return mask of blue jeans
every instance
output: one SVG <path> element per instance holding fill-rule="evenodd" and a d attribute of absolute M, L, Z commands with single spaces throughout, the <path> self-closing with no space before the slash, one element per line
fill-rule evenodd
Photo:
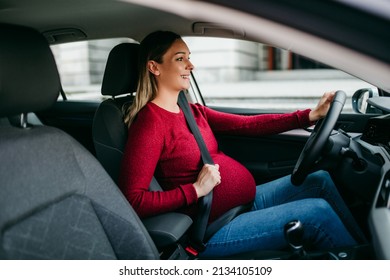
<path fill-rule="evenodd" d="M 304 244 L 310 244 L 310 249 L 328 249 L 337 247 L 357 245 L 357 240 L 361 241 L 365 238 L 338 192 L 336 187 L 328 173 L 324 171 L 318 171 L 309 175 L 301 186 L 292 185 L 288 176 L 257 186 L 255 200 L 252 210 L 237 217 L 214 234 L 207 243 L 206 250 L 200 254 L 204 257 L 213 257 L 224 256 L 256 250 L 283 250 L 289 248 L 284 236 L 284 225 L 293 220 L 300 220 L 304 228 Z"/>

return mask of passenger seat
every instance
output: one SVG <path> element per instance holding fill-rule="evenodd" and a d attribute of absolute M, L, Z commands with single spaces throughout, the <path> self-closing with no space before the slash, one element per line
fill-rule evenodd
<path fill-rule="evenodd" d="M 72 137 L 57 128 L 41 125 L 25 127 L 26 112 L 35 112 L 49 108 L 57 99 L 60 89 L 60 80 L 54 58 L 45 38 L 35 30 L 19 26 L 0 24 L 0 85 L 0 120 L 22 114 L 23 123 L 19 127 L 8 125 L 0 127 L 0 218 L 0 259 L 159 259 L 160 255 L 142 223 L 126 199 L 93 155 Z"/>

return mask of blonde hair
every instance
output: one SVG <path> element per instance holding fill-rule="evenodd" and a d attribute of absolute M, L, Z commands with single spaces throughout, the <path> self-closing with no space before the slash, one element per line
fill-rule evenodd
<path fill-rule="evenodd" d="M 139 112 L 147 103 L 155 98 L 157 94 L 157 83 L 154 75 L 149 70 L 147 65 L 149 61 L 153 60 L 154 61 L 161 64 L 163 61 L 163 56 L 176 40 L 182 38 L 178 34 L 168 31 L 157 31 L 150 34 L 143 39 L 140 45 L 139 62 L 138 61 L 139 69 L 139 78 L 135 98 L 133 102 L 129 107 L 125 109 L 124 116 L 124 120 L 128 127 L 130 127 Z"/>

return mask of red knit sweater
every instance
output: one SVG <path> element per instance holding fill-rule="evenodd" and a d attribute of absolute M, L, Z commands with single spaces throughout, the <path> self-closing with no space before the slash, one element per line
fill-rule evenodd
<path fill-rule="evenodd" d="M 119 181 L 120 187 L 131 204 L 140 217 L 144 217 L 174 211 L 188 212 L 192 217 L 196 210 L 197 197 L 195 189 L 192 184 L 195 182 L 203 164 L 198 146 L 188 127 L 183 113 L 172 113 L 150 102 L 138 113 L 136 120 L 131 125 L 122 163 Z M 243 116 L 218 112 L 198 104 L 191 104 L 193 113 L 202 135 L 213 159 L 220 166 L 221 184 L 214 188 L 210 222 L 231 208 L 253 201 L 255 193 L 255 182 L 249 171 L 241 164 L 220 151 L 214 133 L 254 136 L 274 134 L 300 127 L 310 126 L 309 116 L 310 109 L 287 114 L 272 114 L 252 116 Z M 164 190 L 160 192 L 149 191 L 148 187 L 154 175 Z"/>

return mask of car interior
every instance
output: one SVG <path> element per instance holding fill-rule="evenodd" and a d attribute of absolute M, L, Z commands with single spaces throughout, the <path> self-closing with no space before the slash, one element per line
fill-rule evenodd
<path fill-rule="evenodd" d="M 141 220 L 117 186 L 120 164 L 128 132 L 123 120 L 123 106 L 131 103 L 136 93 L 138 74 L 137 64 L 139 43 L 120 43 L 110 50 L 105 68 L 101 88 L 102 102 L 79 102 L 67 100 L 50 45 L 76 40 L 86 36 L 75 24 L 57 24 L 55 29 L 34 25 L 33 18 L 22 19 L 12 14 L 12 2 L 4 1 L 4 8 L 0 5 L 0 37 L 0 157 L 3 161 L 0 167 L 0 259 L 100 259 L 177 260 L 200 259 L 191 247 L 191 234 L 197 224 L 189 216 L 175 212 L 162 214 Z M 390 259 L 390 216 L 389 211 L 390 185 L 389 106 L 384 101 L 389 87 L 379 92 L 383 95 L 367 100 L 366 91 L 355 92 L 352 102 L 356 104 L 366 101 L 374 108 L 373 113 L 340 114 L 346 98 L 341 88 L 328 117 L 311 131 L 291 131 L 277 135 L 255 138 L 216 134 L 221 150 L 244 164 L 250 170 L 258 184 L 289 174 L 299 183 L 312 170 L 329 170 L 340 191 L 368 238 L 367 244 L 327 251 L 305 252 L 291 240 L 292 233 L 285 231 L 291 248 L 281 251 L 256 251 L 226 257 L 226 259 L 328 259 L 337 260 L 374 259 Z M 123 19 L 142 11 L 151 18 L 160 14 L 171 13 L 169 23 L 162 27 L 186 34 L 197 32 L 198 22 L 170 11 L 160 11 L 155 3 L 149 7 L 124 1 L 111 5 L 113 1 L 99 1 L 95 12 L 113 9 L 120 17 L 109 24 L 112 30 L 109 36 L 122 36 L 129 24 Z M 237 34 L 227 25 L 202 24 L 208 36 L 233 37 Z M 88 39 L 106 37 L 98 22 L 87 19 Z M 256 110 L 209 105 L 212 109 L 238 114 L 256 114 Z M 206 230 L 206 238 L 237 214 L 225 215 Z M 202 103 L 201 89 L 196 86 L 185 93 L 188 101 Z M 147 31 L 162 28 L 157 21 L 132 33 L 139 41 Z M 154 177 L 148 188 L 153 191 L 163 191 Z M 64 11 L 70 11 L 77 1 L 70 1 L 72 5 L 64 6 Z M 388 70 L 388 61 L 379 55 L 383 62 L 383 69 Z M 83 5 L 91 10 L 92 1 L 86 1 Z M 45 8 L 51 11 L 45 0 L 40 2 Z M 379 77 L 383 89 L 388 85 Z M 48 13 L 41 20 L 50 18 Z M 252 39 L 259 39 L 255 36 L 247 35 Z"/>

